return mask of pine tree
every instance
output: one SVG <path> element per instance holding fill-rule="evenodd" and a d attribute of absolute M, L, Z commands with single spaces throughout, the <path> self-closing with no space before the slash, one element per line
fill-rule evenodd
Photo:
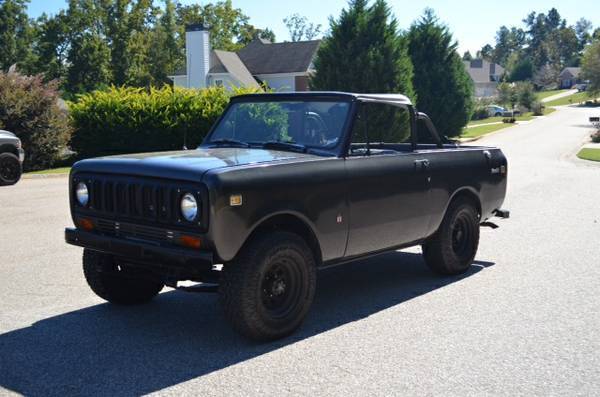
<path fill-rule="evenodd" d="M 384 0 L 377 0 L 370 7 L 367 0 L 351 0 L 347 9 L 343 10 L 338 20 L 330 19 L 330 34 L 323 40 L 314 63 L 316 72 L 311 81 L 311 88 L 318 90 L 340 90 L 352 92 L 375 93 L 402 93 L 414 98 L 414 92 L 411 81 L 412 77 L 412 65 L 407 54 L 406 41 L 398 32 L 397 21 L 391 15 L 390 8 Z"/>
<path fill-rule="evenodd" d="M 456 51 L 457 45 L 447 27 L 439 23 L 437 18 L 431 9 L 426 9 L 425 14 L 411 26 L 408 34 L 409 44 L 409 52 L 414 68 L 413 84 L 417 93 L 417 107 L 428 114 L 436 126 L 441 135 L 452 136 L 458 136 L 469 120 L 473 109 L 473 84 L 464 67 L 462 60 Z"/>

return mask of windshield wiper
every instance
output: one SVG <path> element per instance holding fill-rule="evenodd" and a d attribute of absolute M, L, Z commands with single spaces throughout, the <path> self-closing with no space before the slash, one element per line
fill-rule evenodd
<path fill-rule="evenodd" d="M 234 145 L 246 147 L 250 147 L 250 144 L 246 142 L 240 141 L 235 139 L 223 138 L 224 139 L 219 139 L 209 142 L 209 144 L 222 145 Z"/>
<path fill-rule="evenodd" d="M 301 144 L 289 142 L 277 141 L 268 141 L 263 143 L 262 144 L 263 148 L 270 148 L 275 149 L 288 150 L 298 152 L 305 153 L 307 150 L 306 146 Z"/>

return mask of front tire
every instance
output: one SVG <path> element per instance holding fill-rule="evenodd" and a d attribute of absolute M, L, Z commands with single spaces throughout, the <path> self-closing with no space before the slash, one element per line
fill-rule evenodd
<path fill-rule="evenodd" d="M 312 303 L 316 287 L 316 267 L 313 253 L 304 240 L 295 234 L 286 232 L 274 232 L 254 239 L 246 246 L 234 261 L 225 264 L 220 284 L 220 301 L 226 317 L 236 331 L 248 338 L 259 341 L 275 340 L 289 335 L 301 325 Z"/>
<path fill-rule="evenodd" d="M 22 166 L 20 162 L 18 157 L 11 153 L 0 153 L 0 186 L 7 185 L 13 185 L 17 183 L 20 179 L 22 174 Z"/>
<path fill-rule="evenodd" d="M 132 271 L 134 269 L 122 268 L 117 264 L 112 256 L 85 249 L 83 255 L 83 269 L 85 278 L 88 284 L 94 293 L 101 298 L 114 304 L 127 305 L 133 305 L 145 303 L 154 298 L 164 287 L 164 283 L 149 278 L 147 274 Z"/>
<path fill-rule="evenodd" d="M 425 261 L 433 271 L 443 275 L 453 275 L 465 273 L 472 263 L 477 252 L 479 240 L 479 215 L 475 206 L 470 200 L 458 199 L 451 203 L 439 229 L 422 247 Z"/>

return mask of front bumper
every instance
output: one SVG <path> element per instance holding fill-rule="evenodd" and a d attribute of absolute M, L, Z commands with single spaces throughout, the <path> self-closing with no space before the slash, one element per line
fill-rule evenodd
<path fill-rule="evenodd" d="M 21 148 L 19 148 L 18 151 L 18 157 L 20 162 L 23 163 L 25 158 L 25 153 L 23 149 Z"/>
<path fill-rule="evenodd" d="M 69 244 L 97 251 L 136 262 L 154 265 L 167 266 L 196 268 L 203 267 L 209 267 L 213 265 L 214 258 L 212 252 L 200 251 L 189 249 L 166 247 L 142 242 L 106 236 L 73 228 L 65 228 L 65 240 Z"/>

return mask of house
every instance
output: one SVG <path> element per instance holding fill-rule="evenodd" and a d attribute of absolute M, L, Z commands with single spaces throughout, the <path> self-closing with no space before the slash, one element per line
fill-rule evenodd
<path fill-rule="evenodd" d="M 212 50 L 210 46 L 210 31 L 202 25 L 188 25 L 186 29 L 186 67 L 173 73 L 169 78 L 173 81 L 174 86 L 190 88 L 204 88 L 210 86 L 224 86 L 230 89 L 234 87 L 259 87 L 263 84 L 276 91 L 309 91 L 308 78 L 314 69 L 313 61 L 320 43 L 320 40 L 278 43 L 273 43 L 260 39 L 256 39 L 240 50 L 236 52 L 217 50 Z"/>
<path fill-rule="evenodd" d="M 567 67 L 563 69 L 559 75 L 559 88 L 564 89 L 571 89 L 574 85 L 582 83 L 580 77 L 581 67 Z"/>
<path fill-rule="evenodd" d="M 497 85 L 501 80 L 504 70 L 501 66 L 483 59 L 475 59 L 468 61 L 464 61 L 465 67 L 474 84 L 475 90 L 475 97 L 488 97 L 497 95 Z"/>

